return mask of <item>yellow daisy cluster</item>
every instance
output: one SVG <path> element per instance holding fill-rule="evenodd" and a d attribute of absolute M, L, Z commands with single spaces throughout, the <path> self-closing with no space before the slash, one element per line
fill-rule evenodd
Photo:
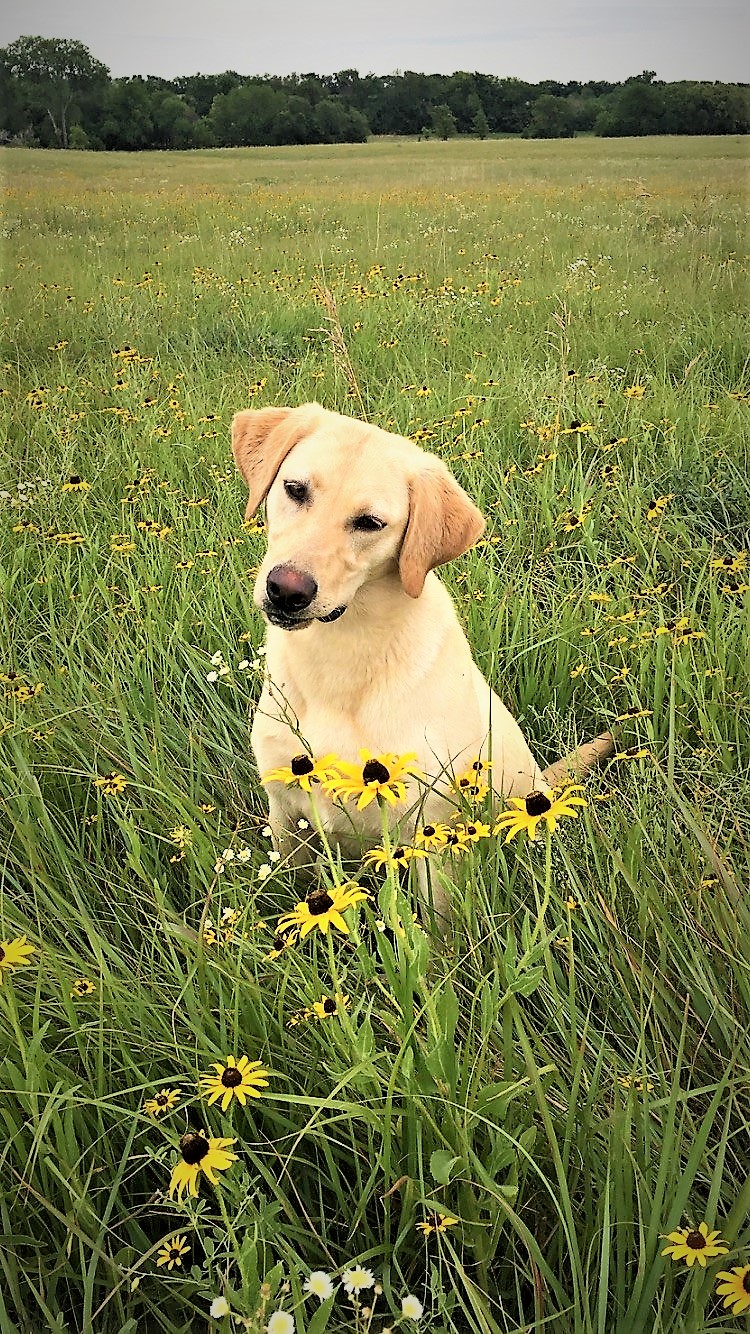
<path fill-rule="evenodd" d="M 356 798 L 356 809 L 364 809 L 378 797 L 393 805 L 406 801 L 408 779 L 424 779 L 424 774 L 414 762 L 417 757 L 412 753 L 399 756 L 392 753 L 374 754 L 365 748 L 359 751 L 360 763 L 350 763 L 330 754 L 317 761 L 305 753 L 294 757 L 289 764 L 267 772 L 263 777 L 264 782 L 281 782 L 289 786 L 297 786 L 309 793 L 317 784 L 328 797 L 346 802 L 351 798 Z"/>

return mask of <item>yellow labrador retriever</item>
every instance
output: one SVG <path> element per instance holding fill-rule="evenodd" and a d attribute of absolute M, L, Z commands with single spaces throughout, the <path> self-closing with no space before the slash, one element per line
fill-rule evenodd
<path fill-rule="evenodd" d="M 558 772 L 542 773 L 516 722 L 476 667 L 449 593 L 432 570 L 469 549 L 485 529 L 482 515 L 442 462 L 407 439 L 313 405 L 240 411 L 233 419 L 232 446 L 236 463 L 249 489 L 248 518 L 266 501 L 268 547 L 253 592 L 267 622 L 267 679 L 252 725 L 252 745 L 261 774 L 286 766 L 306 749 L 315 759 L 332 754 L 355 763 L 364 747 L 374 754 L 412 752 L 432 786 L 412 783 L 406 804 L 394 809 L 394 837 L 408 840 L 416 822 L 436 824 L 456 811 L 446 792 L 446 776 L 462 772 L 480 755 L 491 761 L 492 785 L 501 796 L 525 796 L 534 790 L 548 791 Z M 381 841 L 381 815 L 376 801 L 363 810 L 328 799 L 316 787 L 316 805 L 326 833 L 347 857 Z M 278 851 L 302 867 L 311 857 L 297 823 L 311 820 L 306 792 L 274 782 L 268 784 L 269 820 Z M 607 751 L 609 737 L 591 743 L 578 771 Z M 412 807 L 411 828 L 397 827 L 398 816 Z"/>

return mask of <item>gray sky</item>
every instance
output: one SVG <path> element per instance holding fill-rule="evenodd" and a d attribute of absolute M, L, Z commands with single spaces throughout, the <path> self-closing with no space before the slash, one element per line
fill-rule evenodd
<path fill-rule="evenodd" d="M 150 73 L 168 77 L 233 69 L 244 74 L 307 72 L 330 73 L 346 68 L 381 74 L 402 70 L 450 73 L 460 69 L 538 81 L 544 78 L 620 80 L 649 68 L 668 81 L 685 78 L 750 82 L 750 8 L 746 0 L 706 0 L 701 4 L 671 0 L 481 0 L 289 0 L 109 0 L 4 0 L 0 17 L 0 46 L 23 34 L 79 39 L 117 76 Z"/>

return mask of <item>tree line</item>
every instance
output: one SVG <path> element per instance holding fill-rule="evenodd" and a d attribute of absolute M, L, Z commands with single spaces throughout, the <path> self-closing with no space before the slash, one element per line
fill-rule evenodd
<path fill-rule="evenodd" d="M 619 83 L 545 80 L 535 85 L 516 78 L 460 71 L 450 75 L 403 72 L 380 76 L 349 69 L 334 74 L 242 75 L 234 71 L 213 75 L 196 74 L 169 80 L 151 75 L 112 79 L 108 68 L 78 41 L 25 36 L 0 50 L 0 142 L 13 145 L 106 150 L 176 149 L 365 141 L 370 135 L 455 136 L 520 135 L 535 138 L 560 138 L 586 133 L 605 136 L 671 134 L 746 134 L 750 128 L 750 85 L 712 82 L 662 82 L 649 70 Z"/>

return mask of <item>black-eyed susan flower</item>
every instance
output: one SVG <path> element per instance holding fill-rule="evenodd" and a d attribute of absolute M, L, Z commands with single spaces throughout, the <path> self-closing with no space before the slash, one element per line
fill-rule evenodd
<path fill-rule="evenodd" d="M 143 1109 L 147 1114 L 157 1117 L 172 1110 L 177 1104 L 181 1095 L 181 1090 L 166 1088 L 161 1090 L 152 1097 L 144 1102 Z"/>
<path fill-rule="evenodd" d="M 315 1002 L 312 1007 L 311 1012 L 317 1019 L 324 1020 L 334 1015 L 341 1009 L 347 1009 L 349 1005 L 349 997 L 337 991 L 333 996 L 322 996 L 320 1001 Z"/>
<path fill-rule="evenodd" d="M 340 774 L 325 784 L 327 795 L 347 801 L 355 796 L 357 809 L 363 809 L 376 799 L 382 797 L 391 805 L 406 801 L 406 780 L 411 777 L 420 778 L 425 777 L 415 761 L 416 753 L 410 753 L 399 756 L 390 752 L 375 756 L 366 748 L 359 751 L 360 763 L 351 763 L 339 760 L 337 766 Z"/>
<path fill-rule="evenodd" d="M 651 500 L 648 505 L 646 512 L 646 518 L 650 521 L 662 517 L 670 501 L 674 498 L 674 493 L 658 497 Z"/>
<path fill-rule="evenodd" d="M 263 1089 L 268 1087 L 268 1072 L 260 1061 L 250 1062 L 248 1057 L 244 1055 L 237 1059 L 229 1054 L 225 1065 L 219 1062 L 212 1063 L 212 1068 L 216 1071 L 216 1075 L 209 1075 L 201 1077 L 201 1089 L 210 1106 L 221 1099 L 221 1110 L 225 1112 L 234 1097 L 244 1107 L 248 1096 L 252 1098 L 261 1098 Z"/>
<path fill-rule="evenodd" d="M 175 1267 L 182 1267 L 183 1261 L 183 1256 L 189 1253 L 190 1249 L 185 1235 L 176 1235 L 169 1241 L 165 1243 L 158 1252 L 156 1261 L 157 1267 L 166 1266 L 170 1271 Z"/>
<path fill-rule="evenodd" d="M 454 776 L 451 786 L 466 799 L 471 802 L 482 802 L 489 791 L 489 786 L 483 773 L 473 766 L 464 773 Z"/>
<path fill-rule="evenodd" d="M 460 827 L 449 831 L 442 848 L 441 851 L 453 856 L 460 856 L 469 852 L 470 844 Z"/>
<path fill-rule="evenodd" d="M 430 1214 L 422 1221 L 415 1226 L 426 1236 L 436 1233 L 445 1231 L 450 1227 L 458 1225 L 459 1220 L 451 1215 L 438 1211 Z"/>
<path fill-rule="evenodd" d="M 695 1263 L 705 1269 L 708 1260 L 727 1253 L 729 1248 L 722 1241 L 719 1231 L 710 1231 L 706 1222 L 701 1222 L 696 1229 L 681 1228 L 667 1234 L 665 1238 L 670 1244 L 662 1250 L 661 1255 L 670 1257 L 676 1262 L 684 1260 L 689 1268 Z"/>
<path fill-rule="evenodd" d="M 62 492 L 85 492 L 91 489 L 90 484 L 77 474 L 72 474 L 65 483 L 62 484 L 61 489 Z"/>
<path fill-rule="evenodd" d="M 295 930 L 288 930 L 284 932 L 279 931 L 274 936 L 271 949 L 265 956 L 266 961 L 274 961 L 280 957 L 284 952 L 294 947 L 298 937 L 298 932 Z"/>
<path fill-rule="evenodd" d="M 533 791 L 523 798 L 510 798 L 509 803 L 515 810 L 502 812 L 495 823 L 494 834 L 506 833 L 504 843 L 508 842 L 525 829 L 531 840 L 535 840 L 539 825 L 544 821 L 549 832 L 553 833 L 559 820 L 564 817 L 577 818 L 578 812 L 575 808 L 587 805 L 585 798 L 573 794 L 583 789 L 581 784 L 569 784 L 560 790 L 557 796 L 554 789 L 548 794 L 540 791 Z"/>
<path fill-rule="evenodd" d="M 645 386 L 640 384 L 632 384 L 624 389 L 624 396 L 633 399 L 642 399 L 645 393 Z"/>
<path fill-rule="evenodd" d="M 617 1076 L 617 1081 L 618 1085 L 627 1091 L 633 1090 L 640 1093 L 654 1091 L 654 1082 L 645 1077 L 633 1075 Z"/>
<path fill-rule="evenodd" d="M 424 848 L 401 845 L 394 848 L 378 847 L 369 850 L 363 860 L 365 864 L 373 867 L 378 870 L 401 868 L 406 868 L 411 860 L 421 858 L 426 858 L 428 854 Z"/>
<path fill-rule="evenodd" d="M 456 832 L 468 843 L 476 843 L 489 836 L 490 832 L 490 826 L 486 822 L 478 821 L 473 822 L 463 823 L 456 825 Z"/>
<path fill-rule="evenodd" d="M 443 846 L 451 832 L 450 826 L 443 824 L 431 825 L 427 824 L 416 831 L 415 838 L 416 847 L 421 847 L 429 851 Z"/>
<path fill-rule="evenodd" d="M 304 900 L 297 903 L 291 911 L 280 918 L 277 925 L 277 931 L 282 934 L 292 928 L 298 928 L 302 939 L 315 929 L 326 935 L 330 927 L 334 927 L 348 935 L 349 928 L 342 914 L 350 907 L 369 897 L 354 881 L 340 886 L 316 889 Z"/>
<path fill-rule="evenodd" d="M 195 1198 L 198 1194 L 198 1180 L 202 1171 L 213 1185 L 217 1184 L 216 1173 L 228 1169 L 233 1161 L 238 1161 L 238 1155 L 229 1151 L 229 1147 L 236 1141 L 232 1138 L 208 1138 L 201 1133 L 189 1132 L 180 1139 L 179 1146 L 181 1157 L 172 1170 L 168 1195 L 172 1198 L 176 1194 L 179 1202 L 186 1189 Z"/>
<path fill-rule="evenodd" d="M 96 990 L 96 984 L 87 977 L 80 977 L 74 981 L 70 993 L 70 998 L 84 998 L 95 994 Z"/>
<path fill-rule="evenodd" d="M 112 797 L 122 795 L 128 784 L 127 778 L 115 771 L 111 772 L 94 780 L 94 785 L 100 788 L 105 797 Z"/>
<path fill-rule="evenodd" d="M 732 555 L 727 555 L 710 560 L 710 569 L 721 571 L 727 574 L 732 573 L 738 573 L 746 570 L 748 559 L 748 554 L 744 550 Z"/>
<path fill-rule="evenodd" d="M 180 851 L 183 851 L 191 846 L 193 837 L 191 830 L 183 825 L 178 825 L 171 830 L 169 837 L 171 842 L 175 844 Z"/>
<path fill-rule="evenodd" d="M 8 941 L 4 940 L 0 941 L 0 985 L 6 972 L 12 973 L 15 969 L 28 965 L 31 957 L 37 947 L 27 942 L 27 936 L 23 935 Z"/>
<path fill-rule="evenodd" d="M 306 754 L 301 754 L 291 759 L 289 766 L 283 766 L 270 771 L 263 775 L 263 782 L 281 782 L 288 786 L 296 786 L 310 793 L 313 783 L 327 784 L 337 778 L 337 757 L 333 754 L 329 754 L 316 761 Z"/>
<path fill-rule="evenodd" d="M 720 1271 L 716 1276 L 719 1281 L 715 1289 L 716 1295 L 723 1298 L 723 1307 L 730 1310 L 735 1317 L 750 1311 L 750 1264 L 743 1266 L 735 1267 L 730 1271 Z"/>

